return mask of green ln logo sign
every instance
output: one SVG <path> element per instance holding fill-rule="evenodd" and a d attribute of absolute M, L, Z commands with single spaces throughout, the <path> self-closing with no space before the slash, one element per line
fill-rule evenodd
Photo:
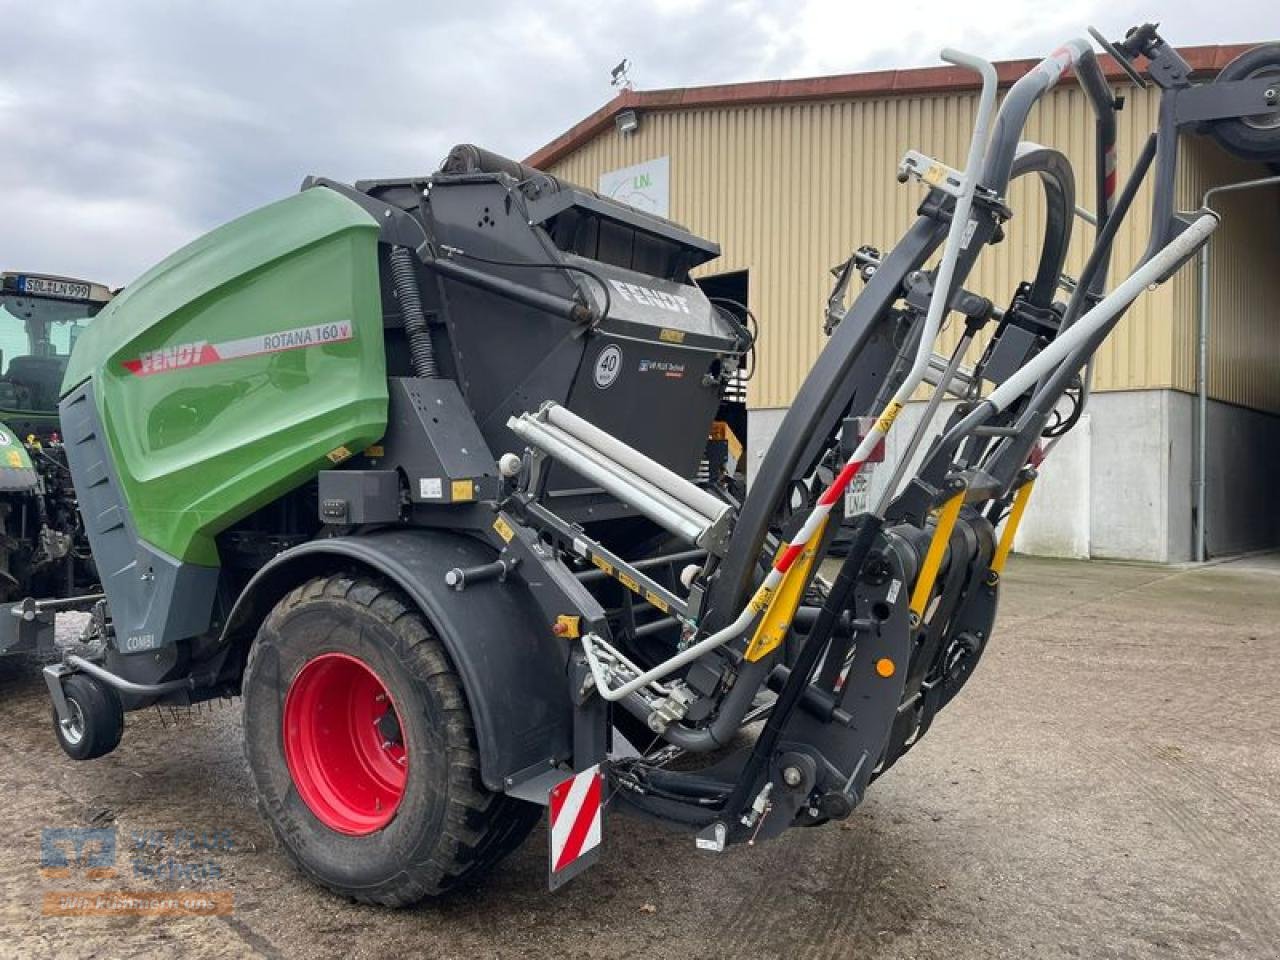
<path fill-rule="evenodd" d="M 599 178 L 598 193 L 649 213 L 664 217 L 670 216 L 669 206 L 670 176 L 670 157 L 662 156 L 639 164 L 604 173 Z"/>

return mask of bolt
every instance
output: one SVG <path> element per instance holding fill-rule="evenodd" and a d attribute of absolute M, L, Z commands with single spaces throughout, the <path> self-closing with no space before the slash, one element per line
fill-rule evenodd
<path fill-rule="evenodd" d="M 1275 105 L 1279 95 L 1276 88 L 1269 88 L 1265 91 L 1264 95 L 1268 105 Z"/>
<path fill-rule="evenodd" d="M 800 785 L 803 779 L 802 771 L 798 767 L 792 766 L 788 766 L 782 772 L 782 777 L 785 784 L 789 787 L 794 788 Z"/>
<path fill-rule="evenodd" d="M 375 701 L 379 703 L 385 702 L 387 698 L 385 693 L 378 693 L 375 697 Z"/>

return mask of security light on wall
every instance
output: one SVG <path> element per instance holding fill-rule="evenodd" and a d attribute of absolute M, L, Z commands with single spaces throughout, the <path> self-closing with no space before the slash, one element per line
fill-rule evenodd
<path fill-rule="evenodd" d="M 618 113 L 615 120 L 617 129 L 624 136 L 634 133 L 638 129 L 639 123 L 638 115 L 635 110 L 628 109 Z"/>

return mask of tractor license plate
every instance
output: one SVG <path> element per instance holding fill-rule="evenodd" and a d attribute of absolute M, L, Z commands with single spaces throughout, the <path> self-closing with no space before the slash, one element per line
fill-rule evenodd
<path fill-rule="evenodd" d="M 845 489 L 844 502 L 844 515 L 846 519 L 850 519 L 860 514 L 870 510 L 870 495 L 871 477 L 876 465 L 874 462 L 865 462 L 857 475 L 853 478 Z"/>
<path fill-rule="evenodd" d="M 30 295 L 46 296 L 70 299 L 88 299 L 90 295 L 90 285 L 86 283 L 33 276 L 20 276 L 18 280 L 18 288 L 20 292 Z"/>
<path fill-rule="evenodd" d="M 549 888 L 554 890 L 593 864 L 601 853 L 604 777 L 598 764 L 562 781 L 549 791 Z"/>

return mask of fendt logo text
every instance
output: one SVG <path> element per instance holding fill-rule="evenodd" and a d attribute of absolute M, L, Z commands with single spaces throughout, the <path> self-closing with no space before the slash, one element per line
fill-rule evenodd
<path fill-rule="evenodd" d="M 620 281 L 611 278 L 610 282 L 625 300 L 639 304 L 656 307 L 670 312 L 688 314 L 690 313 L 686 297 L 667 293 L 632 283 Z"/>

